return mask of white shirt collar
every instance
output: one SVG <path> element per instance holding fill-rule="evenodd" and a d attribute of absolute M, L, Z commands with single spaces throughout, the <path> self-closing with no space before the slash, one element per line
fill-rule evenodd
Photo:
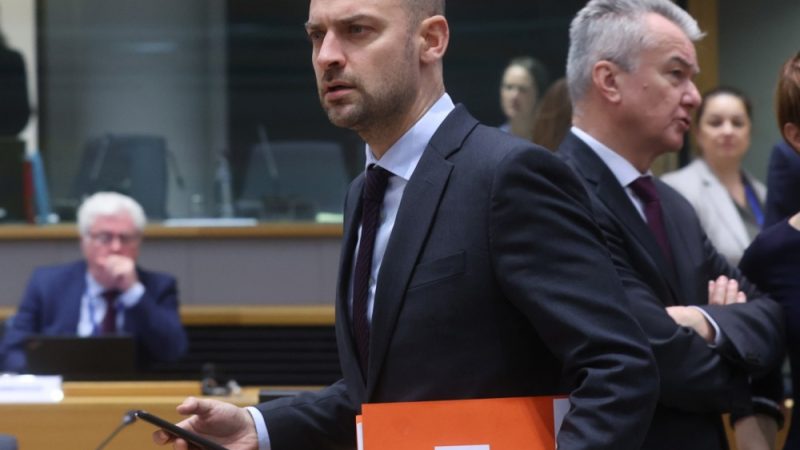
<path fill-rule="evenodd" d="M 635 180 L 643 175 L 630 162 L 610 148 L 576 126 L 572 126 L 570 131 L 587 144 L 598 157 L 602 160 L 615 176 L 621 186 L 626 187 Z M 647 175 L 651 174 L 648 170 Z"/>
<path fill-rule="evenodd" d="M 449 95 L 445 93 L 431 107 L 409 130 L 389 148 L 380 160 L 376 159 L 369 145 L 366 145 L 366 166 L 376 164 L 391 172 L 395 175 L 408 181 L 417 165 L 424 151 L 437 129 L 455 107 Z"/>

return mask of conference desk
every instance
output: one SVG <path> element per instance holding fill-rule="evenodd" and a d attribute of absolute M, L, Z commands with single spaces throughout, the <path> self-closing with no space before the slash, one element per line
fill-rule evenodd
<path fill-rule="evenodd" d="M 0 432 L 16 435 L 21 450 L 33 450 L 57 448 L 67 450 L 84 450 L 97 448 L 121 422 L 126 412 L 132 409 L 143 409 L 174 422 L 180 421 L 180 417 L 174 408 L 188 396 L 201 396 L 199 382 L 63 382 L 64 400 L 54 404 L 0 404 Z M 153 444 L 151 436 L 156 427 L 145 422 L 137 421 L 123 429 L 107 446 L 106 450 L 134 450 L 159 447 Z M 256 404 L 258 399 L 258 388 L 245 388 L 241 393 L 227 397 L 214 397 L 242 406 Z"/>

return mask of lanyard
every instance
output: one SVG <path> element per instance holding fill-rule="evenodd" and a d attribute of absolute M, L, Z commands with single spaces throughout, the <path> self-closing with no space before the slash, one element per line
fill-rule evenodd
<path fill-rule="evenodd" d="M 764 220 L 764 216 L 760 202 L 754 190 L 746 178 L 742 175 L 742 179 L 746 196 L 747 202 L 759 227 L 759 228 L 763 227 Z"/>

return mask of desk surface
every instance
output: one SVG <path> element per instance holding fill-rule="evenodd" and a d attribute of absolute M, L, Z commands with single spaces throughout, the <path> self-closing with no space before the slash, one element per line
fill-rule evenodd
<path fill-rule="evenodd" d="M 132 409 L 143 409 L 177 423 L 181 418 L 174 410 L 187 396 L 200 394 L 200 384 L 195 382 L 64 382 L 63 387 L 65 397 L 62 402 L 55 404 L 0 404 L 0 432 L 12 434 L 18 438 L 20 450 L 32 450 L 54 448 L 70 450 L 94 449 L 120 424 L 125 413 Z M 155 429 L 152 425 L 141 422 L 134 422 L 118 434 L 105 449 L 110 450 L 161 448 L 152 443 L 151 436 Z M 246 388 L 240 394 L 221 399 L 242 406 L 257 403 L 258 388 Z"/>
<path fill-rule="evenodd" d="M 334 307 L 330 305 L 305 305 L 301 306 L 281 305 L 265 305 L 261 306 L 237 305 L 216 306 L 212 305 L 183 305 L 180 309 L 182 323 L 186 326 L 332 326 L 335 321 Z M 17 307 L 0 307 L 0 321 L 7 319 L 15 313 Z"/>

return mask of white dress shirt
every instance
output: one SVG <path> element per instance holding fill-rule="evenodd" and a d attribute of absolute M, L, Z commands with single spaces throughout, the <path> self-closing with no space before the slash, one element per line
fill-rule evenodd
<path fill-rule="evenodd" d="M 88 271 L 86 274 L 86 290 L 83 295 L 81 300 L 80 315 L 77 331 L 77 336 L 86 337 L 94 335 L 99 332 L 99 327 L 106 313 L 107 304 L 102 295 L 106 289 L 99 284 Z M 139 302 L 145 291 L 144 286 L 138 281 L 124 292 L 121 293 L 115 302 L 123 308 L 117 308 L 116 325 L 116 330 L 122 330 L 124 326 L 124 310 L 134 307 Z"/>

